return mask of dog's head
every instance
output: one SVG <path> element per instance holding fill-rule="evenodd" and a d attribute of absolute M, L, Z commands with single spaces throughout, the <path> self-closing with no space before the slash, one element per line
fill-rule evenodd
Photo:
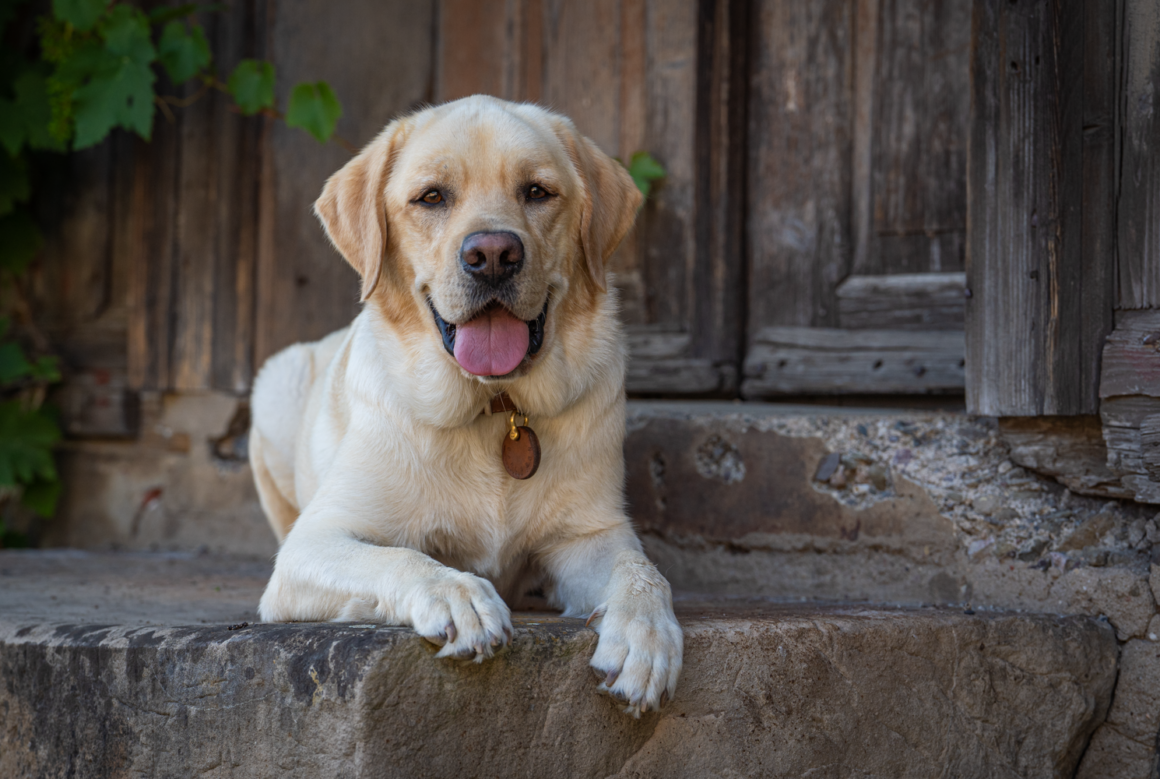
<path fill-rule="evenodd" d="M 631 226 L 642 197 L 623 167 L 578 133 L 569 120 L 535 106 L 476 96 L 421 111 L 394 122 L 328 181 L 314 208 L 333 243 L 362 277 L 362 299 L 379 308 L 387 319 L 428 340 L 430 347 L 445 350 L 462 370 L 485 381 L 513 379 L 528 372 L 554 342 L 553 316 L 567 300 L 583 299 L 594 310 L 605 287 L 605 262 Z"/>

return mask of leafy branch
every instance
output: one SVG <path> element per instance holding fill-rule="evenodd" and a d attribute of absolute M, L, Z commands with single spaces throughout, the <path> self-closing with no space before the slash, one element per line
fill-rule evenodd
<path fill-rule="evenodd" d="M 118 127 L 150 140 L 157 112 L 173 122 L 175 109 L 185 108 L 215 91 L 227 95 L 238 114 L 267 116 L 304 130 L 323 144 L 332 140 L 353 152 L 354 146 L 334 133 L 343 108 L 327 82 L 307 82 L 294 85 L 284 110 L 276 106 L 276 70 L 270 62 L 243 59 L 224 80 L 218 75 L 209 43 L 194 14 L 223 10 L 220 4 L 194 3 L 156 9 L 148 13 L 129 3 L 106 0 L 51 0 L 51 12 L 32 15 L 20 13 L 27 0 L 0 0 L 0 231 L 0 548 L 20 540 L 4 527 L 8 508 L 16 502 L 47 518 L 54 512 L 61 485 L 51 455 L 62 434 L 52 410 L 44 403 L 48 388 L 60 381 L 59 361 L 34 325 L 22 282 L 24 275 L 44 241 L 31 207 L 39 155 L 82 150 L 100 144 Z M 187 97 L 157 94 L 158 70 L 163 70 L 172 84 L 189 92 Z"/>
<path fill-rule="evenodd" d="M 654 182 L 664 179 L 667 175 L 667 171 L 652 155 L 645 151 L 637 151 L 631 156 L 629 164 L 625 166 L 637 187 L 643 195 L 643 202 L 648 200 Z"/>

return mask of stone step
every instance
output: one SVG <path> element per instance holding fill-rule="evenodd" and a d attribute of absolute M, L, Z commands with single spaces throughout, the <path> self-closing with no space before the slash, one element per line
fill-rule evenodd
<path fill-rule="evenodd" d="M 256 625 L 254 609 L 269 571 L 268 563 L 208 556 L 37 551 L 0 553 L 0 776 L 430 777 L 743 777 L 1071 777 L 1092 733 L 1107 715 L 1116 675 L 1117 641 L 1108 623 L 1096 619 L 937 608 L 788 604 L 760 598 L 678 597 L 678 616 L 686 631 L 685 666 L 677 696 L 663 711 L 632 720 L 599 693 L 587 665 L 598 636 L 581 622 L 548 614 L 518 613 L 512 649 L 481 666 L 436 660 L 433 649 L 407 629 L 335 624 Z"/>

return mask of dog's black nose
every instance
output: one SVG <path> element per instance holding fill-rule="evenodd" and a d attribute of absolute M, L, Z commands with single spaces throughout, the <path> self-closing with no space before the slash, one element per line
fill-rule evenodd
<path fill-rule="evenodd" d="M 515 233 L 505 231 L 489 232 L 480 231 L 470 234 L 464 240 L 461 246 L 460 257 L 461 265 L 468 274 L 494 283 L 498 283 L 512 277 L 521 270 L 524 256 L 523 243 Z"/>

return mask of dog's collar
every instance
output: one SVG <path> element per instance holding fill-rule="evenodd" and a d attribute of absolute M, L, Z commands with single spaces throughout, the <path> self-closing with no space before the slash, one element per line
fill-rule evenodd
<path fill-rule="evenodd" d="M 516 412 L 523 415 L 509 395 L 505 391 L 493 397 L 490 402 L 488 409 L 488 415 L 492 414 L 508 412 Z"/>

